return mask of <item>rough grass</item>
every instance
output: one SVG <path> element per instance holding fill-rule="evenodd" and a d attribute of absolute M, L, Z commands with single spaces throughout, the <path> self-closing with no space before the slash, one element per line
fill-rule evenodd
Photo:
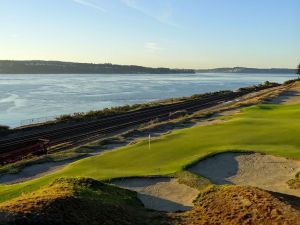
<path fill-rule="evenodd" d="M 122 113 L 146 108 L 150 107 L 155 106 L 170 104 L 195 99 L 201 97 L 207 97 L 211 96 L 215 94 L 220 94 L 230 92 L 232 92 L 228 90 L 224 90 L 226 91 L 220 91 L 208 93 L 200 94 L 193 95 L 189 97 L 174 98 L 156 101 L 142 104 L 127 105 L 108 108 L 107 108 L 100 110 L 94 110 L 87 112 L 78 112 L 71 114 L 67 114 L 59 116 L 53 121 L 48 122 L 50 123 L 59 122 L 76 121 L 80 121 L 99 118 L 103 116 L 114 115 L 118 113 Z M 276 83 L 270 84 L 272 83 L 263 83 L 265 84 L 256 85 L 244 88 L 242 88 L 238 91 L 242 91 L 244 89 L 253 91 L 260 87 L 270 87 Z"/>
<path fill-rule="evenodd" d="M 206 178 L 202 177 L 188 171 L 182 171 L 178 172 L 171 176 L 177 178 L 178 182 L 178 183 L 187 185 L 188 186 L 196 189 L 200 191 L 202 191 L 211 185 L 212 185 L 210 181 Z"/>
<path fill-rule="evenodd" d="M 287 183 L 291 189 L 300 189 L 300 172 L 296 174 L 295 178 L 288 181 L 287 182 Z"/>
<path fill-rule="evenodd" d="M 61 178 L 56 180 L 50 185 L 35 192 L 12 200 L 5 203 L 0 204 L 0 218 L 1 224 L 53 224 L 51 225 L 60 224 L 106 224 L 110 225 L 129 224 L 144 224 L 144 215 L 145 211 L 142 204 L 137 198 L 135 192 L 108 185 L 92 179 L 86 178 L 81 178 L 77 179 L 71 178 L 65 179 Z"/>
<path fill-rule="evenodd" d="M 151 149 L 149 150 L 147 140 L 112 151 L 106 153 L 102 155 L 86 158 L 73 163 L 67 166 L 62 170 L 54 174 L 23 183 L 12 185 L 4 185 L 0 186 L 0 201 L 4 201 L 20 195 L 25 192 L 29 192 L 37 189 L 60 177 L 76 177 L 80 176 L 89 177 L 99 180 L 121 177 L 157 175 L 168 175 L 182 170 L 188 165 L 208 155 L 226 151 L 235 150 L 253 151 L 296 159 L 300 160 L 300 140 L 298 136 L 300 128 L 300 105 L 259 105 L 243 109 L 240 113 L 225 122 L 203 126 L 197 126 L 176 131 L 156 139 L 151 142 Z"/>
<path fill-rule="evenodd" d="M 148 225 L 153 224 L 162 225 L 213 224 L 279 224 L 296 225 L 300 223 L 299 219 L 300 213 L 294 209 L 283 199 L 278 198 L 271 194 L 258 188 L 241 186 L 211 186 L 202 192 L 194 202 L 195 205 L 192 210 L 181 213 L 157 213 L 144 209 L 135 192 L 123 189 L 100 182 L 89 178 L 59 178 L 50 184 L 32 193 L 18 197 L 0 204 L 0 218 L 1 224 L 6 225 L 12 224 L 17 225 L 31 224 L 32 225 L 55 225 L 68 224 L 79 225 L 92 224 L 115 225 Z M 179 179 L 194 176 L 191 174 L 187 174 L 181 173 L 176 175 Z M 300 199 L 294 199 L 296 202 Z"/>
<path fill-rule="evenodd" d="M 195 202 L 194 208 L 190 211 L 178 215 L 174 215 L 174 223 L 179 225 L 196 224 L 200 225 L 205 224 L 282 224 L 296 225 L 300 223 L 299 219 L 300 213 L 287 204 L 274 197 L 267 192 L 257 188 L 240 186 L 213 186 L 201 194 Z"/>

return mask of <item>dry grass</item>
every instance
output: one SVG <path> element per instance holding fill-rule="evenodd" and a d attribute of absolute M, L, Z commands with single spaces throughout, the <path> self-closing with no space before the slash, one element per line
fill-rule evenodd
<path fill-rule="evenodd" d="M 122 224 L 135 225 L 146 224 L 144 217 L 145 211 L 141 203 L 136 197 L 136 193 L 105 184 L 101 182 L 86 178 L 70 179 L 62 178 L 55 181 L 50 185 L 39 190 L 33 193 L 27 194 L 7 202 L 0 204 L 0 218 L 1 224 L 9 224 L 20 225 L 26 224 L 41 225 L 45 224 L 50 225 L 66 224 L 79 225 L 90 224 L 117 225 Z"/>
<path fill-rule="evenodd" d="M 87 224 L 116 225 L 145 225 L 154 224 L 158 225 L 227 224 L 247 224 L 251 225 L 262 224 L 277 224 L 296 225 L 300 224 L 300 212 L 295 209 L 285 201 L 285 197 L 278 199 L 274 193 L 271 194 L 258 188 L 241 186 L 211 186 L 201 193 L 199 197 L 195 200 L 195 205 L 192 210 L 182 213 L 162 213 L 146 211 L 136 197 L 136 193 L 105 184 L 101 182 L 86 178 L 60 178 L 48 186 L 41 189 L 33 193 L 27 194 L 0 204 L 0 218 L 1 224 L 8 225 L 8 224 L 21 225 L 25 224 L 38 225 L 55 225 L 62 224 L 83 225 Z M 185 180 L 198 180 L 191 174 L 177 174 L 177 176 L 185 182 Z M 191 183 L 198 184 L 199 180 Z M 299 198 L 294 200 L 299 202 Z"/>
<path fill-rule="evenodd" d="M 174 224 L 186 225 L 189 224 L 250 224 L 286 224 L 295 225 L 300 224 L 300 212 L 294 209 L 289 205 L 277 199 L 267 192 L 257 188 L 252 187 L 234 186 L 226 186 L 218 187 L 214 186 L 205 191 L 196 201 L 195 207 L 190 211 L 181 214 L 173 215 Z"/>
<path fill-rule="evenodd" d="M 181 171 L 179 172 L 178 172 L 173 175 L 178 181 L 178 183 L 187 185 L 188 186 L 196 189 L 200 191 L 202 191 L 211 185 L 212 185 L 210 181 L 207 179 L 203 177 L 201 177 L 188 171 Z"/>
<path fill-rule="evenodd" d="M 300 189 L 300 172 L 296 174 L 295 178 L 288 181 L 287 182 L 287 183 L 291 189 Z"/>
<path fill-rule="evenodd" d="M 295 178 L 297 179 L 292 179 L 287 182 L 287 183 L 291 189 L 300 189 L 300 179 L 299 179 Z"/>

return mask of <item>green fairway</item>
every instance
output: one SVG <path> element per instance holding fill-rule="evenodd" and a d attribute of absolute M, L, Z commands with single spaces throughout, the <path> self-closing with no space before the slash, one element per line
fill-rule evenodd
<path fill-rule="evenodd" d="M 71 176 L 74 177 L 90 177 L 99 180 L 120 177 L 130 176 L 163 175 L 173 173 L 181 170 L 186 166 L 201 158 L 213 153 L 225 151 L 253 151 L 293 158 L 300 160 L 300 140 L 299 136 L 300 126 L 300 105 L 259 105 L 244 109 L 238 114 L 227 121 L 222 123 L 194 127 L 175 131 L 151 142 L 151 149 L 148 148 L 148 140 L 100 155 L 80 160 L 67 166 L 54 174 L 19 184 L 11 185 L 4 185 L 0 186 L 0 202 L 4 201 L 29 191 L 35 190 L 59 177 Z"/>

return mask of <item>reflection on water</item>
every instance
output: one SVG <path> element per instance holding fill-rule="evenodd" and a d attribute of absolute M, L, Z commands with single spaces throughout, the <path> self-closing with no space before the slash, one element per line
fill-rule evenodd
<path fill-rule="evenodd" d="M 197 93 L 202 93 L 228 89 L 233 90 L 245 86 L 261 83 L 267 80 L 271 81 L 282 82 L 296 76 L 292 74 L 224 74 L 220 73 L 206 74 L 177 74 L 155 75 L 151 74 L 111 75 L 94 74 L 90 75 L 67 74 L 59 75 L 0 75 L 0 124 L 4 124 L 12 126 L 16 126 L 20 125 L 20 121 L 33 118 L 50 117 L 57 115 L 68 113 L 86 111 L 120 105 L 139 103 L 161 99 L 175 97 L 188 96 Z"/>

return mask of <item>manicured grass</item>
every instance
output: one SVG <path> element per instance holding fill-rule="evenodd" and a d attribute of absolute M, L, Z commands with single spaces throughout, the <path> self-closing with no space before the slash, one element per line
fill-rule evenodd
<path fill-rule="evenodd" d="M 175 131 L 151 142 L 151 149 L 148 149 L 148 142 L 147 140 L 112 151 L 105 154 L 88 158 L 72 163 L 57 173 L 27 182 L 13 185 L 4 185 L 0 186 L 0 201 L 4 201 L 19 195 L 23 192 L 29 192 L 49 183 L 56 178 L 69 176 L 74 177 L 89 177 L 100 180 L 119 177 L 134 176 L 159 175 L 164 175 L 176 172 L 181 170 L 188 165 L 205 156 L 219 152 L 228 151 L 255 151 L 275 155 L 293 158 L 300 160 L 300 140 L 299 136 L 300 126 L 300 105 L 259 105 L 243 109 L 240 113 L 223 123 L 194 127 Z"/>

